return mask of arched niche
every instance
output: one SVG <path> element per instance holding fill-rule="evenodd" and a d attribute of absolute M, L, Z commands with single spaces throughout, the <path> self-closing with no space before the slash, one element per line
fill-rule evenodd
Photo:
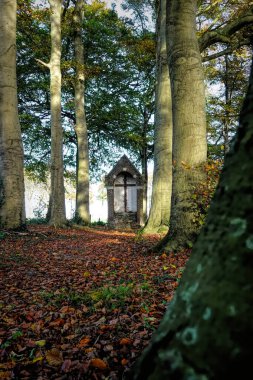
<path fill-rule="evenodd" d="M 114 184 L 114 212 L 117 213 L 137 212 L 137 186 L 136 179 L 130 173 L 126 172 L 120 172 L 115 179 Z"/>
<path fill-rule="evenodd" d="M 110 227 L 121 228 L 129 227 L 134 228 L 143 225 L 143 177 L 125 154 L 115 165 L 105 178 L 105 183 L 107 190 L 108 212 L 108 223 Z"/>

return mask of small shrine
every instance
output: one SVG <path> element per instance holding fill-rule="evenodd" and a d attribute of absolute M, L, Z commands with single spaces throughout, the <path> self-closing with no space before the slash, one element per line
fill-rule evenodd
<path fill-rule="evenodd" d="M 119 161 L 115 165 L 105 178 L 105 183 L 107 190 L 108 212 L 108 225 L 114 228 L 135 228 L 143 225 L 143 178 L 141 174 L 131 162 L 126 155 L 123 155 Z"/>

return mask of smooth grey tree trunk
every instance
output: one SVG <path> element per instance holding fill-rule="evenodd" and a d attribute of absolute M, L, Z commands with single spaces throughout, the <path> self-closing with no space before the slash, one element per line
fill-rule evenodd
<path fill-rule="evenodd" d="M 49 66 L 50 70 L 50 85 L 51 107 L 51 187 L 49 207 L 49 225 L 60 226 L 66 224 L 65 200 L 64 177 L 63 154 L 63 133 L 61 119 L 61 22 L 62 0 L 49 0 L 51 13 L 50 12 L 51 32 L 51 57 Z"/>
<path fill-rule="evenodd" d="M 167 50 L 171 82 L 173 117 L 173 172 L 172 201 L 170 225 L 170 230 L 155 250 L 160 251 L 171 251 L 178 250 L 186 246 L 191 246 L 199 231 L 200 225 L 196 217 L 196 206 L 193 197 L 194 190 L 206 179 L 203 167 L 207 157 L 206 124 L 204 77 L 201 57 L 198 44 L 196 30 L 196 14 L 197 0 L 168 0 L 167 5 Z"/>
<path fill-rule="evenodd" d="M 0 12 L 0 227 L 8 229 L 16 229 L 23 228 L 25 224 L 24 180 L 23 165 L 24 165 L 23 154 L 23 149 L 21 137 L 21 132 L 18 115 L 17 100 L 16 60 L 16 9 L 17 7 L 16 0 L 2 0 Z"/>
<path fill-rule="evenodd" d="M 208 214 L 206 225 L 202 230 L 195 245 L 178 289 L 157 331 L 153 337 L 151 343 L 135 366 L 131 379 L 138 380 L 183 380 L 187 379 L 204 380 L 228 380 L 248 379 L 252 370 L 253 344 L 253 280 L 253 200 L 252 196 L 253 176 L 253 71 L 248 92 L 241 115 L 240 124 L 236 138 L 226 158 L 220 182 Z"/>
<path fill-rule="evenodd" d="M 146 233 L 154 233 L 168 230 L 171 206 L 172 178 L 172 116 L 171 91 L 168 64 L 167 61 L 166 34 L 166 0 L 160 0 L 158 5 L 157 16 L 157 71 L 155 117 L 154 152 L 154 164 L 152 192 L 151 207 L 148 220 L 143 232 Z"/>
<path fill-rule="evenodd" d="M 89 156 L 88 143 L 87 128 L 85 112 L 84 81 L 85 83 L 84 66 L 84 51 L 81 30 L 82 32 L 83 10 L 83 0 L 77 0 L 75 7 L 74 18 L 74 26 L 75 30 L 74 33 L 75 55 L 76 72 L 75 91 L 75 107 L 76 123 L 75 130 L 77 138 L 77 178 L 76 201 L 76 222 L 83 224 L 90 224 L 89 197 Z"/>

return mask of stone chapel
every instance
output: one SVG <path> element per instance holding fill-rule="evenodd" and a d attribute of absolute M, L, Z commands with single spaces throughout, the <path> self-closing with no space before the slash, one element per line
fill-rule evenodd
<path fill-rule="evenodd" d="M 108 174 L 105 176 L 105 183 L 107 190 L 108 212 L 108 226 L 115 228 L 137 228 L 143 225 L 143 178 L 141 174 L 131 162 L 127 156 L 123 155 Z"/>

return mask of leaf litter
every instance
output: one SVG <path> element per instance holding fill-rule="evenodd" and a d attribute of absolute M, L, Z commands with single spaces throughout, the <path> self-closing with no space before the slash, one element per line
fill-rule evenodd
<path fill-rule="evenodd" d="M 133 232 L 89 229 L 57 229 L 45 226 L 29 226 L 28 232 L 21 234 L 6 233 L 0 242 L 0 379 L 58 379 L 122 379 L 150 341 L 152 334 L 158 326 L 178 284 L 190 251 L 184 251 L 179 254 L 145 255 L 146 251 L 160 239 L 159 235 L 139 236 Z"/>

